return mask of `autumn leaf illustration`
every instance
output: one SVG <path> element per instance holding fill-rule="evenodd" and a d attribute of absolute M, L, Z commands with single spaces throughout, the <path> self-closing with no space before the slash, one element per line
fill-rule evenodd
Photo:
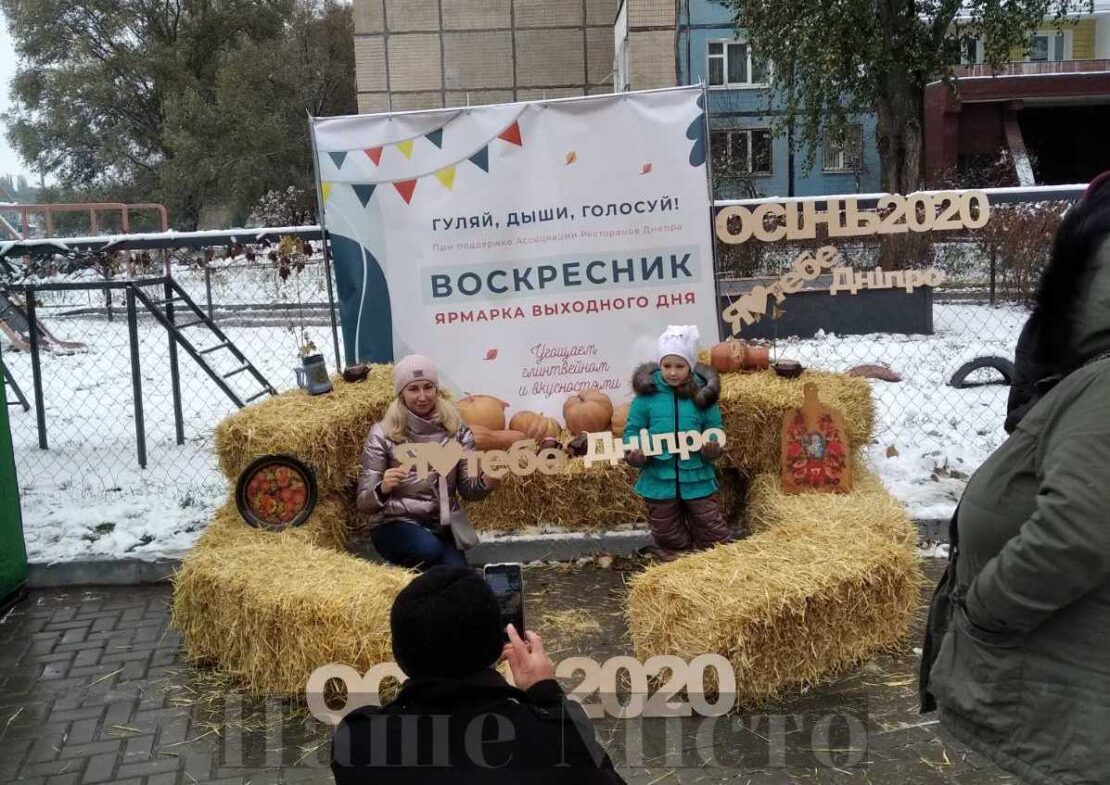
<path fill-rule="evenodd" d="M 489 361 L 496 359 L 498 355 L 498 349 L 489 349 L 486 354 L 484 360 Z"/>
<path fill-rule="evenodd" d="M 575 163 L 577 159 L 577 156 L 575 151 L 572 150 L 567 153 L 565 161 L 566 165 L 569 165 Z"/>
<path fill-rule="evenodd" d="M 653 167 L 651 162 L 649 162 L 644 164 L 641 171 L 641 175 L 647 174 L 651 172 Z"/>

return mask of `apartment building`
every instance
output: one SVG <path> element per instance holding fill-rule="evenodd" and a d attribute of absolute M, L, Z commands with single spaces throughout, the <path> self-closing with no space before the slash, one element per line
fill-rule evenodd
<path fill-rule="evenodd" d="M 355 31 L 356 76 L 359 110 L 364 113 L 450 107 L 613 92 L 614 39 L 613 28 L 619 0 L 353 0 Z"/>
<path fill-rule="evenodd" d="M 927 181 L 934 184 L 985 165 L 998 158 L 999 150 L 1009 150 L 1013 164 L 1013 185 L 1083 183 L 1110 166 L 1110 0 L 1094 0 L 1093 12 L 1076 15 L 1059 23 L 1047 21 L 1031 34 L 1026 45 L 1012 50 L 1009 62 L 997 68 L 983 63 L 985 41 L 969 29 L 962 38 L 963 63 L 957 67 L 955 90 L 938 81 L 927 88 L 925 111 L 925 164 Z"/>

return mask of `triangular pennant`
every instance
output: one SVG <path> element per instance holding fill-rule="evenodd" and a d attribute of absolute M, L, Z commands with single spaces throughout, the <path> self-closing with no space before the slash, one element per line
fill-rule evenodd
<path fill-rule="evenodd" d="M 328 153 L 337 168 L 341 168 L 347 156 L 347 151 L 339 151 L 337 152 L 330 152 Z"/>
<path fill-rule="evenodd" d="M 515 121 L 499 135 L 498 138 L 518 146 L 522 146 L 522 140 L 518 122 Z"/>
<path fill-rule="evenodd" d="M 382 147 L 376 147 L 374 148 L 368 148 L 364 150 L 366 154 L 376 166 L 380 165 L 382 153 Z"/>
<path fill-rule="evenodd" d="M 486 146 L 470 157 L 469 160 L 484 171 L 488 173 L 489 171 L 489 163 L 488 146 Z"/>
<path fill-rule="evenodd" d="M 417 181 L 413 180 L 395 182 L 394 186 L 404 200 L 406 204 L 410 203 Z"/>
<path fill-rule="evenodd" d="M 454 164 L 445 168 L 435 172 L 435 176 L 443 186 L 449 190 L 452 190 L 455 178 L 456 168 Z"/>
<path fill-rule="evenodd" d="M 366 207 L 376 187 L 374 184 L 352 184 L 352 188 L 364 208 Z"/>
<path fill-rule="evenodd" d="M 425 135 L 428 140 L 438 148 L 442 149 L 443 129 L 440 128 Z"/>
<path fill-rule="evenodd" d="M 410 139 L 396 143 L 396 147 L 406 159 L 411 159 L 413 147 L 413 141 Z"/>
<path fill-rule="evenodd" d="M 321 188 L 322 200 L 326 203 L 328 200 L 332 189 L 333 183 L 329 182 L 321 182 Z"/>

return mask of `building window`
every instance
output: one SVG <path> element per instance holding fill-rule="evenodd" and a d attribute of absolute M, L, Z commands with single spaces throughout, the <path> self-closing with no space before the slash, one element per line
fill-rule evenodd
<path fill-rule="evenodd" d="M 1027 61 L 1032 62 L 1058 62 L 1068 59 L 1068 51 L 1069 35 L 1062 31 L 1057 33 L 1039 33 L 1031 36 L 1028 47 Z"/>
<path fill-rule="evenodd" d="M 718 176 L 760 175 L 772 175 L 772 135 L 768 128 L 738 130 L 716 131 L 711 133 L 711 140 L 714 170 Z"/>
<path fill-rule="evenodd" d="M 961 63 L 964 65 L 972 65 L 984 63 L 984 51 L 982 42 L 979 38 L 968 36 L 961 39 Z"/>
<path fill-rule="evenodd" d="M 729 87 L 762 86 L 767 84 L 769 76 L 769 65 L 766 60 L 754 53 L 749 43 L 733 41 L 710 41 L 708 45 L 708 84 L 712 86 Z"/>
<path fill-rule="evenodd" d="M 849 126 L 840 134 L 827 133 L 825 138 L 823 156 L 824 172 L 852 172 L 860 170 L 862 165 L 862 128 L 859 124 Z"/>

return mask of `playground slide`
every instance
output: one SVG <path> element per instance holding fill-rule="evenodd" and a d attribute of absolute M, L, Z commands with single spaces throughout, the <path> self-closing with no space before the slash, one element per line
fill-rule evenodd
<path fill-rule="evenodd" d="M 13 301 L 7 293 L 0 292 L 0 329 L 8 338 L 16 350 L 29 351 L 30 323 L 26 313 L 22 306 Z M 49 351 L 85 349 L 86 343 L 60 340 L 49 331 L 40 319 L 35 320 L 40 347 Z"/>

